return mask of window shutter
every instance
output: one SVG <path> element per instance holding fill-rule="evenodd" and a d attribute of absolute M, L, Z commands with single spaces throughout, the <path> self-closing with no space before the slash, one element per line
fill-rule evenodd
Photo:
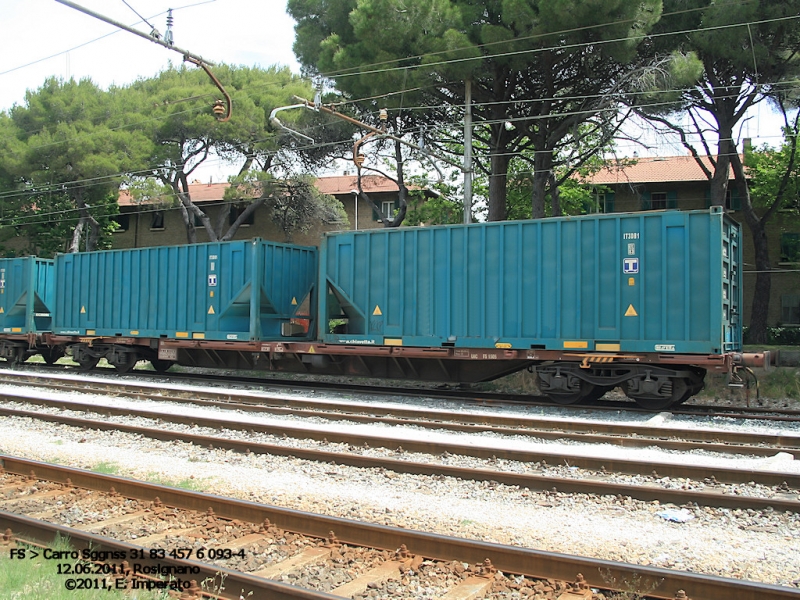
<path fill-rule="evenodd" d="M 652 203 L 651 202 L 651 192 L 642 192 L 641 197 L 641 210 L 651 210 Z"/>
<path fill-rule="evenodd" d="M 605 194 L 605 213 L 611 213 L 615 211 L 615 192 L 609 192 Z"/>
<path fill-rule="evenodd" d="M 673 209 L 677 208 L 677 191 L 668 191 L 667 194 L 667 202 L 666 207 L 669 209 Z"/>
<path fill-rule="evenodd" d="M 735 186 L 731 191 L 731 197 L 729 209 L 732 210 L 741 210 L 741 199 L 738 193 L 738 191 Z"/>

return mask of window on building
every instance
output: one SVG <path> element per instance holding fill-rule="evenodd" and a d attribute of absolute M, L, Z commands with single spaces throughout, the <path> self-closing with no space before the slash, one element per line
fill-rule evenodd
<path fill-rule="evenodd" d="M 651 210 L 663 210 L 667 208 L 667 192 L 655 192 L 651 194 Z"/>
<path fill-rule="evenodd" d="M 614 212 L 614 208 L 615 196 L 614 192 L 595 193 L 595 203 L 594 210 L 588 212 L 605 213 L 610 213 Z"/>
<path fill-rule="evenodd" d="M 117 224 L 117 228 L 114 232 L 126 232 L 129 228 L 130 215 L 126 214 L 120 214 L 113 217 L 113 221 Z"/>
<path fill-rule="evenodd" d="M 785 325 L 800 325 L 800 294 L 787 294 L 781 296 L 781 323 Z"/>
<path fill-rule="evenodd" d="M 677 208 L 677 191 L 669 191 L 667 192 L 643 192 L 641 195 L 641 204 L 642 210 L 654 210 L 673 209 Z"/>
<path fill-rule="evenodd" d="M 156 211 L 152 213 L 150 230 L 164 230 L 164 211 Z"/>
<path fill-rule="evenodd" d="M 391 200 L 387 201 L 382 201 L 380 207 L 381 205 L 381 213 L 380 215 L 373 210 L 373 220 L 378 221 L 387 218 L 393 218 L 394 214 L 398 207 L 396 201 Z"/>
<path fill-rule="evenodd" d="M 789 262 L 791 263 L 800 262 L 800 233 L 782 233 L 780 241 L 780 262 Z"/>
<path fill-rule="evenodd" d="M 741 201 L 738 192 L 735 188 L 729 186 L 726 192 L 726 198 L 725 205 L 727 210 L 732 211 L 741 210 Z M 711 207 L 711 198 L 710 189 L 707 189 L 705 193 L 706 208 Z"/>
<path fill-rule="evenodd" d="M 249 206 L 246 204 L 238 204 L 232 206 L 229 215 L 229 225 L 232 225 L 246 209 Z M 255 210 L 248 215 L 248 217 L 241 223 L 240 227 L 246 227 L 254 224 L 255 214 Z"/>

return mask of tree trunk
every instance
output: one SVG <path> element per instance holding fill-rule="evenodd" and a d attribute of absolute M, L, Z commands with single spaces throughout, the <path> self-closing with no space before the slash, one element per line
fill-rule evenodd
<path fill-rule="evenodd" d="M 749 343 L 763 344 L 767 342 L 768 314 L 771 290 L 771 282 L 770 263 L 766 230 L 760 220 L 753 224 L 748 221 L 752 234 L 755 253 L 755 262 L 756 276 L 749 329 Z"/>
<path fill-rule="evenodd" d="M 751 231 L 754 248 L 756 276 L 750 322 L 748 339 L 749 343 L 763 344 L 767 342 L 768 313 L 771 291 L 771 265 L 769 255 L 769 248 L 766 230 L 767 221 L 774 211 L 777 205 L 773 206 L 760 218 L 753 208 L 743 164 L 739 156 L 735 155 L 731 160 L 734 172 L 737 189 L 741 198 L 744 218 Z"/>
<path fill-rule="evenodd" d="M 78 222 L 73 232 L 73 236 L 70 244 L 67 250 L 68 253 L 75 253 L 79 252 L 80 248 L 80 242 L 85 222 L 83 217 L 81 217 Z"/>
<path fill-rule="evenodd" d="M 532 219 L 540 219 L 545 217 L 546 213 L 546 197 L 548 184 L 553 176 L 552 171 L 552 153 L 545 151 L 536 151 L 534 157 L 534 167 L 531 204 L 532 208 L 531 215 Z"/>
<path fill-rule="evenodd" d="M 551 171 L 548 183 L 548 187 L 551 198 L 552 212 L 552 216 L 556 217 L 562 215 L 560 204 L 560 194 L 558 185 L 554 173 Z"/>
<path fill-rule="evenodd" d="M 491 154 L 489 183 L 488 188 L 488 221 L 499 221 L 507 219 L 507 188 L 508 168 L 510 161 L 504 141 L 504 123 L 491 125 L 490 146 L 489 150 Z"/>

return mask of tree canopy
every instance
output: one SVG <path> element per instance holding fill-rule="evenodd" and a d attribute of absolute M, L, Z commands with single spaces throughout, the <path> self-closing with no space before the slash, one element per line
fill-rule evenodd
<path fill-rule="evenodd" d="M 7 189 L 16 199 L 20 213 L 15 223 L 41 225 L 56 220 L 72 229 L 72 235 L 66 250 L 77 251 L 83 242 L 83 249 L 92 250 L 108 243 L 107 235 L 114 229 L 108 217 L 116 212 L 116 198 L 124 172 L 141 166 L 141 156 L 138 152 L 144 141 L 143 133 L 125 127 L 119 103 L 119 89 L 113 88 L 105 93 L 89 80 L 63 82 L 51 77 L 39 90 L 27 92 L 24 104 L 12 108 L 5 126 L 7 134 L 0 149 L 5 164 Z M 59 248 L 51 242 L 35 250 L 48 254 Z M 65 201 L 72 205 L 65 214 Z"/>
<path fill-rule="evenodd" d="M 544 182 L 549 179 L 553 158 L 561 150 L 563 141 L 581 123 L 593 120 L 602 110 L 616 108 L 607 98 L 620 86 L 621 68 L 635 58 L 637 44 L 660 15 L 660 0 L 619 0 L 589 3 L 578 0 L 545 1 L 497 0 L 289 0 L 288 11 L 297 21 L 295 51 L 305 69 L 329 77 L 351 100 L 369 106 L 384 105 L 413 119 L 412 131 L 426 123 L 450 130 L 463 113 L 466 80 L 471 82 L 474 104 L 477 168 L 489 177 L 488 217 L 491 221 L 506 218 L 507 175 L 510 158 L 529 148 L 536 151 L 537 196 L 532 199 L 532 212 L 538 212 L 543 201 Z"/>

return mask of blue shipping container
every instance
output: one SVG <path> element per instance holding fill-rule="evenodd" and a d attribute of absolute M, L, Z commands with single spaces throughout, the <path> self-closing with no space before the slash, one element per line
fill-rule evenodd
<path fill-rule="evenodd" d="M 716 354 L 741 349 L 741 303 L 739 226 L 717 208 L 701 211 L 651 211 L 449 226 L 403 228 L 327 234 L 320 249 L 320 323 L 338 323 L 337 333 L 322 332 L 324 342 L 429 347 L 544 349 L 575 351 L 659 352 Z"/>
<path fill-rule="evenodd" d="M 51 331 L 51 311 L 54 299 L 54 265 L 52 260 L 33 257 L 0 259 L 0 332 L 11 334 L 24 334 Z"/>
<path fill-rule="evenodd" d="M 55 260 L 57 296 L 54 319 L 54 333 L 68 335 L 115 336 L 181 339 L 239 340 L 282 339 L 281 327 L 308 312 L 309 297 L 316 278 L 317 248 L 281 244 L 255 239 L 248 241 L 238 241 L 57 255 Z M 313 332 L 313 328 L 294 328 L 299 338 L 308 338 Z"/>

